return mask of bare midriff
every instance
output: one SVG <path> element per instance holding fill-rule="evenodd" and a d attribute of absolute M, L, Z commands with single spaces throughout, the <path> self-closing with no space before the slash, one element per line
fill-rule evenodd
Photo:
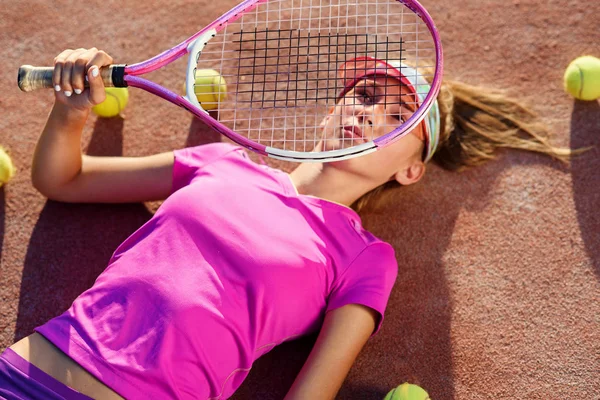
<path fill-rule="evenodd" d="M 37 333 L 33 334 L 10 346 L 13 351 L 32 364 L 57 380 L 69 387 L 83 394 L 96 399 L 105 399 L 110 400 L 123 398 L 113 391 L 84 369 L 78 364 L 41 335 Z"/>

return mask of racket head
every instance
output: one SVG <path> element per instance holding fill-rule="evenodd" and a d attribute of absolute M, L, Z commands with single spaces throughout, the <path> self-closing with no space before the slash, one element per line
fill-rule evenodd
<path fill-rule="evenodd" d="M 345 0 L 261 0 L 243 2 L 214 22 L 187 43 L 189 58 L 186 80 L 187 95 L 181 105 L 203 118 L 214 128 L 234 141 L 252 150 L 285 160 L 327 162 L 363 155 L 391 144 L 418 127 L 435 101 L 440 88 L 443 65 L 441 41 L 430 15 L 417 1 L 377 0 L 350 3 Z M 354 74 L 360 77 L 350 86 L 343 75 L 348 72 L 348 64 L 365 58 L 380 60 L 387 64 L 406 64 L 418 71 L 430 82 L 426 93 L 405 93 L 415 90 L 399 68 L 393 67 L 369 75 L 367 66 L 355 63 Z M 370 85 L 384 91 L 384 104 L 367 105 L 356 97 L 356 87 Z M 201 100 L 213 98 L 220 113 L 206 113 L 194 93 L 202 92 Z M 201 74 L 208 70 L 217 71 L 227 87 L 215 85 L 210 89 L 209 78 Z M 389 116 L 399 114 L 401 121 L 393 122 Z M 398 108 L 398 100 L 413 107 Z M 326 121 L 339 121 L 337 125 Z"/>

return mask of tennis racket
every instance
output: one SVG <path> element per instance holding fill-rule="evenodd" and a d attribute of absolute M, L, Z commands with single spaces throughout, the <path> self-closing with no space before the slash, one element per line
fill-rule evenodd
<path fill-rule="evenodd" d="M 240 145 L 258 153 L 283 160 L 324 162 L 340 160 L 366 154 L 385 147 L 407 134 L 420 123 L 433 104 L 439 91 L 443 66 L 442 50 L 439 35 L 428 12 L 415 0 L 245 0 L 180 44 L 145 61 L 129 65 L 113 65 L 101 68 L 101 73 L 105 86 L 140 88 L 186 109 L 214 129 Z M 358 75 L 367 74 L 372 65 L 354 61 L 367 59 L 406 63 L 416 70 L 427 70 L 425 77 L 430 83 L 425 92 L 419 92 L 422 101 L 413 101 L 412 107 L 401 108 L 399 121 L 386 126 L 384 134 L 376 138 L 365 119 L 365 126 L 348 129 L 343 120 L 354 111 L 346 106 L 339 108 L 340 99 L 352 93 L 339 76 L 341 66 L 350 64 Z M 178 94 L 140 76 L 170 64 L 186 54 L 189 56 L 186 76 L 186 95 Z M 42 88 L 52 88 L 52 67 L 21 66 L 18 76 L 19 88 L 27 92 Z M 195 95 L 197 91 L 206 93 L 206 80 L 200 74 L 209 69 L 216 70 L 226 83 L 213 90 L 219 113 L 208 113 Z M 340 121 L 339 129 L 323 129 L 323 121 L 329 117 Z M 356 113 L 364 112 L 365 104 L 355 101 Z M 379 62 L 377 74 L 381 74 L 388 64 Z M 397 79 L 397 85 L 411 85 L 403 79 Z M 378 96 L 385 100 L 388 96 Z"/>

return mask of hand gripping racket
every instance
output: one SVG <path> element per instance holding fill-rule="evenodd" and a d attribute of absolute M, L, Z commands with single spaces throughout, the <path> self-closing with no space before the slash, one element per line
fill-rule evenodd
<path fill-rule="evenodd" d="M 428 12 L 415 0 L 246 0 L 241 3 L 180 44 L 148 60 L 130 65 L 113 65 L 100 69 L 105 86 L 141 88 L 186 109 L 216 130 L 238 144 L 261 154 L 290 161 L 334 161 L 358 156 L 380 149 L 407 134 L 420 123 L 433 104 L 439 91 L 443 66 L 442 50 L 439 35 Z M 382 71 L 390 64 L 397 66 L 396 74 L 398 85 L 411 85 L 403 76 L 403 65 L 410 65 L 409 71 L 430 71 L 425 76 L 431 86 L 419 86 L 421 101 L 414 101 L 413 106 L 402 110 L 398 122 L 386 127 L 384 135 L 374 136 L 370 118 L 348 120 L 353 114 L 365 116 L 370 105 L 365 103 L 340 78 L 340 69 L 353 70 L 355 76 L 367 76 L 377 70 L 376 74 L 393 75 Z M 186 95 L 182 96 L 140 76 L 171 63 L 189 53 L 186 80 Z M 19 87 L 26 92 L 42 88 L 52 88 L 53 67 L 21 66 L 18 76 Z M 213 92 L 220 112 L 208 114 L 194 93 L 199 90 L 206 93 L 205 80 L 199 75 L 208 69 L 216 70 L 226 82 Z M 328 118 L 340 122 L 337 129 L 323 129 L 323 121 Z M 377 90 L 384 90 L 383 101 L 388 83 L 382 85 L 380 80 Z M 354 95 L 358 100 L 353 103 L 341 98 Z M 354 60 L 379 60 L 376 67 L 370 62 L 358 62 Z"/>

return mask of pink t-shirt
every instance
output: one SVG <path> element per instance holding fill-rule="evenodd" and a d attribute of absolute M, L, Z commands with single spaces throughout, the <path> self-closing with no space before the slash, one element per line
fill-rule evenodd
<path fill-rule="evenodd" d="M 359 303 L 380 312 L 379 327 L 398 270 L 392 247 L 363 229 L 358 215 L 347 207 L 310 196 L 299 195 L 285 172 L 252 162 L 244 150 L 229 144 L 219 143 L 175 151 L 173 191 L 150 220 L 133 234 L 116 250 L 107 267 L 92 287 L 77 298 L 68 311 L 35 329 L 112 389 L 128 399 L 188 399 L 227 398 L 239 387 L 256 359 L 284 341 L 316 331 L 322 324 L 325 312 L 350 303 Z"/>

